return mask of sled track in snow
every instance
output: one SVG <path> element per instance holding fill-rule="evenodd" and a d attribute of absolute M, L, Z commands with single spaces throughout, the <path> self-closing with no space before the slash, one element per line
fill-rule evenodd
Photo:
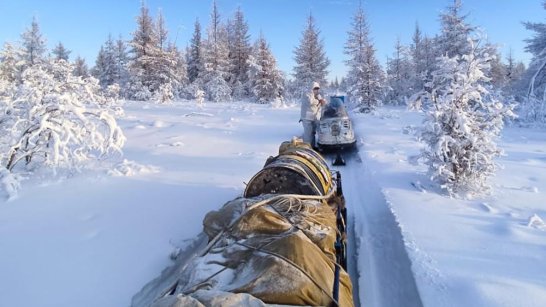
<path fill-rule="evenodd" d="M 400 229 L 380 189 L 373 180 L 372 176 L 364 163 L 361 162 L 357 152 L 346 157 L 347 165 L 342 167 L 333 167 L 341 172 L 344 195 L 346 199 L 348 214 L 348 270 L 352 280 L 354 289 L 353 293 L 355 306 L 391 307 L 419 307 L 423 306 L 418 291 L 411 268 L 411 264 L 405 248 Z"/>

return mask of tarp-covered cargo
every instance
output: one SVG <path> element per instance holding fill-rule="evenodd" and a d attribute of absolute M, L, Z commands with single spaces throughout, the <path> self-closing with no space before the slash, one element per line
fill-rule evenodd
<path fill-rule="evenodd" d="M 219 210 L 208 213 L 202 223 L 206 237 L 181 256 L 176 267 L 168 269 L 155 281 L 155 285 L 149 285 L 133 299 L 133 306 L 145 306 L 145 302 L 152 302 L 153 307 L 196 306 L 265 306 L 270 304 L 279 305 L 312 306 L 353 306 L 351 281 L 348 275 L 337 263 L 335 246 L 340 240 L 338 210 L 344 206 L 342 196 L 335 193 L 335 185 L 330 174 L 321 174 L 326 163 L 305 161 L 307 170 L 312 169 L 316 176 L 324 176 L 328 182 L 314 178 L 325 190 L 323 195 L 318 190 L 307 195 L 291 195 L 279 190 L 277 194 L 260 194 L 258 187 L 250 194 L 248 186 L 245 196 L 228 202 Z M 293 152 L 299 146 L 283 144 L 280 153 L 302 156 L 309 154 L 308 149 L 304 149 L 304 154 Z M 259 183 L 262 177 L 255 176 L 249 185 Z M 281 156 L 269 160 L 264 169 L 274 161 L 283 160 Z M 157 291 L 160 287 L 164 288 L 158 296 Z M 156 296 L 153 300 L 149 300 L 150 295 Z M 338 297 L 334 299 L 336 287 Z M 336 280 L 336 266 L 338 275 Z"/>

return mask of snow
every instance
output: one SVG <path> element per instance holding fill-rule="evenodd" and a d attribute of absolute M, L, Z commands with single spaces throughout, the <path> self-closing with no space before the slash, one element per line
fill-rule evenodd
<path fill-rule="evenodd" d="M 3 197 L 0 204 L 0 306 L 19 306 L 23 297 L 26 306 L 128 306 L 133 295 L 170 264 L 169 255 L 186 240 L 193 239 L 201 230 L 204 215 L 241 194 L 246 181 L 262 167 L 266 158 L 276 152 L 281 140 L 289 140 L 295 131 L 299 131 L 298 113 L 291 109 L 274 109 L 267 106 L 240 104 L 205 104 L 197 113 L 195 102 L 164 106 L 142 103 L 128 103 L 125 107 L 126 117 L 119 121 L 128 140 L 124 150 L 124 157 L 119 161 L 112 161 L 112 177 L 104 171 L 86 171 L 61 180 L 46 178 L 37 178 L 24 181 L 18 197 L 10 201 Z M 184 116 L 188 114 L 208 114 L 205 116 Z M 10 178 L 4 177 L 5 184 L 10 184 Z M 161 144 L 171 144 L 174 146 L 156 146 Z"/>
<path fill-rule="evenodd" d="M 367 170 L 381 189 L 386 203 L 400 228 L 422 302 L 424 306 L 540 306 L 546 298 L 546 289 L 544 247 L 546 243 L 546 232 L 542 229 L 540 220 L 546 218 L 545 197 L 542 192 L 546 187 L 546 160 L 544 156 L 546 145 L 542 131 L 513 127 L 506 128 L 499 146 L 505 150 L 505 155 L 498 160 L 503 167 L 493 179 L 493 194 L 482 199 L 466 200 L 452 199 L 441 193 L 426 176 L 426 168 L 411 158 L 418 154 L 421 146 L 412 134 L 404 133 L 404 128 L 410 125 L 419 126 L 423 116 L 420 112 L 411 113 L 402 109 L 383 109 L 377 114 L 357 117 L 357 131 L 364 143 L 360 153 Z M 365 296 L 361 287 L 361 298 Z"/>
<path fill-rule="evenodd" d="M 51 178 L 36 172 L 24 180 L 18 195 L 8 200 L 4 194 L 0 202 L 0 306 L 39 306 L 129 306 L 132 296 L 173 262 L 170 257 L 196 237 L 201 230 L 204 215 L 240 195 L 246 182 L 262 167 L 268 156 L 276 154 L 280 143 L 301 133 L 298 105 L 279 108 L 256 104 L 176 102 L 166 105 L 129 101 L 124 107 L 125 116 L 118 121 L 127 139 L 123 157 L 103 161 L 110 169 L 97 168 Z M 546 299 L 545 259 L 546 234 L 546 196 L 546 145 L 544 132 L 537 128 L 506 127 L 499 143 L 506 153 L 498 160 L 503 166 L 492 179 L 493 195 L 479 199 L 467 200 L 448 198 L 426 175 L 427 167 L 415 158 L 423 145 L 416 140 L 415 133 L 423 120 L 423 113 L 411 112 L 401 108 L 381 108 L 371 114 L 352 114 L 358 139 L 361 163 L 355 158 L 348 158 L 348 166 L 340 167 L 348 209 L 350 232 L 350 271 L 355 279 L 357 301 L 365 306 L 541 306 Z M 12 179 L 0 176 L 8 185 Z"/>

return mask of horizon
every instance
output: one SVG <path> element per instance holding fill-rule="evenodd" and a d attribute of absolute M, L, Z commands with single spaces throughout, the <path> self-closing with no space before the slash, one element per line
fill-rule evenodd
<path fill-rule="evenodd" d="M 7 42 L 19 42 L 21 33 L 29 27 L 34 16 L 37 20 L 42 34 L 47 41 L 48 53 L 59 41 L 72 52 L 69 59 L 74 60 L 78 55 L 84 58 L 89 67 L 93 67 L 100 47 L 110 34 L 115 38 L 121 35 L 126 42 L 136 27 L 136 21 L 140 8 L 140 0 L 123 0 L 113 6 L 102 0 L 91 3 L 64 3 L 60 0 L 44 2 L 33 0 L 12 1 L 0 0 L 0 10 L 11 13 L 0 20 L 0 44 Z M 359 1 L 343 0 L 295 1 L 283 0 L 259 1 L 253 0 L 218 0 L 217 3 L 223 22 L 232 17 L 237 7 L 241 7 L 248 25 L 252 43 L 262 31 L 277 60 L 278 67 L 290 78 L 294 64 L 293 51 L 298 44 L 309 12 L 315 17 L 330 62 L 328 80 L 345 77 L 347 70 L 343 50 L 354 12 L 358 6 Z M 394 0 L 387 3 L 377 0 L 369 0 L 362 3 L 370 28 L 370 36 L 377 51 L 376 55 L 384 69 L 387 58 L 393 53 L 397 37 L 405 46 L 409 45 L 417 22 L 424 35 L 431 37 L 440 32 L 439 13 L 445 9 L 450 1 L 425 0 L 416 5 L 403 0 Z M 499 45 L 499 51 L 504 61 L 511 48 L 515 59 L 528 66 L 532 55 L 524 51 L 525 46 L 524 39 L 531 38 L 532 32 L 526 30 L 522 23 L 526 21 L 536 22 L 543 21 L 542 0 L 526 1 L 525 5 L 514 0 L 498 3 L 494 0 L 463 1 L 463 12 L 468 15 L 467 22 L 481 29 L 491 43 Z M 146 5 L 155 19 L 160 8 L 164 15 L 169 33 L 169 39 L 184 51 L 193 33 L 193 24 L 198 18 L 204 31 L 209 25 L 212 1 L 186 0 L 179 3 L 163 0 L 147 0 Z M 69 26 L 78 23 L 78 28 Z M 102 23 L 95 17 L 100 16 Z M 110 8 L 104 12 L 104 7 Z"/>

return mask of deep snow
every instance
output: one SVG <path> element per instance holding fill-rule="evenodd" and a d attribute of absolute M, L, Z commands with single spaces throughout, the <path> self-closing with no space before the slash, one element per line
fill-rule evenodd
<path fill-rule="evenodd" d="M 492 196 L 471 200 L 451 199 L 431 184 L 426 174 L 426 167 L 417 163 L 416 157 L 421 147 L 412 132 L 420 125 L 423 114 L 404 110 L 384 108 L 373 115 L 354 115 L 364 146 L 360 153 L 376 184 L 380 186 L 389 209 L 393 214 L 401 230 L 423 304 L 427 306 L 543 306 L 546 298 L 546 233 L 539 223 L 528 225 L 534 215 L 542 219 L 546 218 L 546 138 L 542 130 L 511 127 L 506 128 L 499 144 L 506 154 L 497 161 L 504 166 L 491 181 L 494 188 Z"/>
<path fill-rule="evenodd" d="M 120 121 L 128 140 L 123 156 L 109 161 L 111 170 L 86 170 L 61 180 L 43 175 L 24 181 L 18 197 L 10 201 L 0 201 L 0 306 L 128 306 L 132 296 L 170 264 L 169 254 L 199 234 L 204 214 L 241 194 L 245 182 L 262 167 L 267 157 L 276 153 L 280 143 L 301 132 L 298 107 L 274 108 L 269 106 L 239 103 L 206 104 L 200 108 L 190 101 L 163 106 L 145 103 L 126 104 L 126 117 Z M 362 164 L 350 160 L 343 172 L 350 217 L 354 220 L 355 242 L 358 248 L 359 298 L 363 306 L 394 306 L 403 298 L 427 306 L 541 306 L 546 299 L 546 226 L 542 220 L 546 219 L 546 145 L 544 132 L 538 129 L 507 128 L 500 144 L 508 154 L 499 160 L 505 166 L 493 180 L 494 194 L 484 199 L 470 200 L 450 199 L 431 185 L 425 173 L 426 169 L 414 157 L 422 146 L 411 133 L 420 123 L 423 114 L 398 108 L 385 108 L 371 115 L 354 114 Z"/>

